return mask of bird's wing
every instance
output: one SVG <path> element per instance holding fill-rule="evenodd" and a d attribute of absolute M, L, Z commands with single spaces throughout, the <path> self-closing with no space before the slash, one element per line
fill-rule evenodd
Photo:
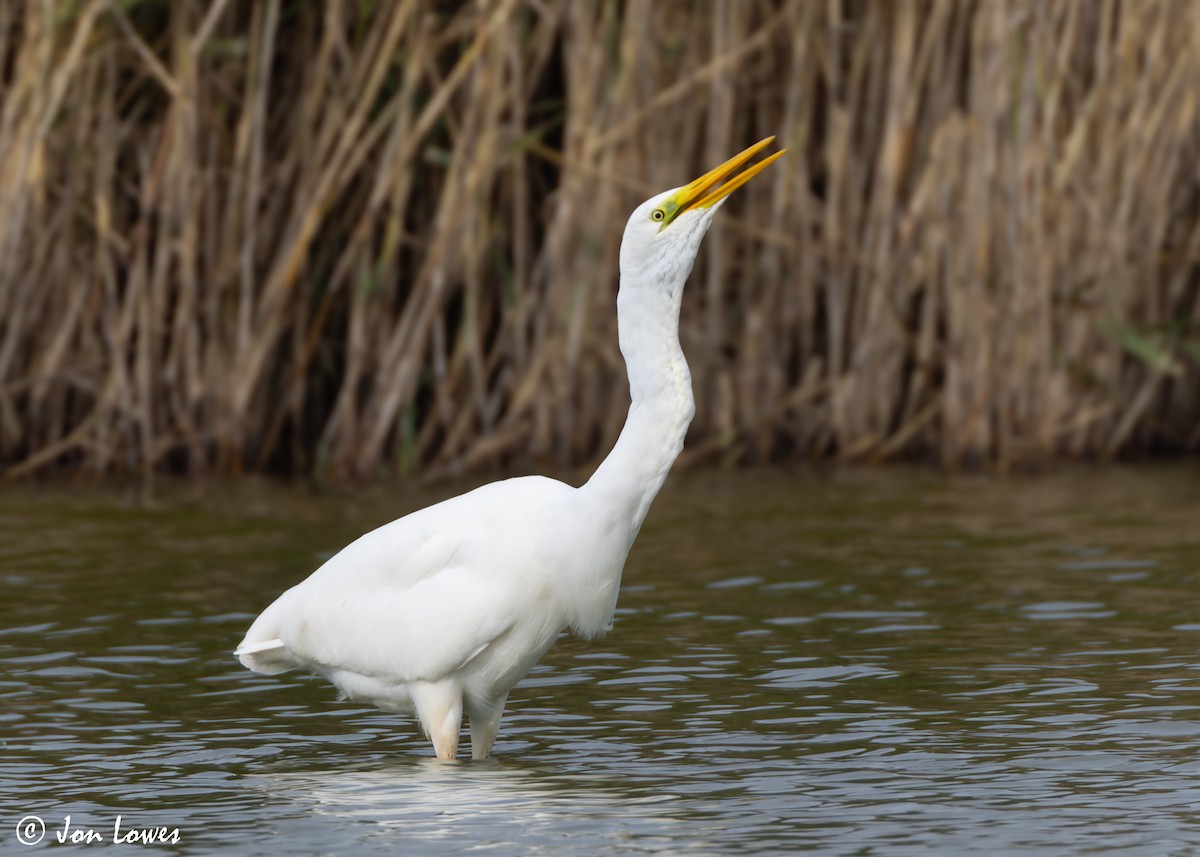
<path fill-rule="evenodd" d="M 424 575 L 415 585 L 339 591 L 321 585 L 305 589 L 303 584 L 280 598 L 279 638 L 292 656 L 307 664 L 395 681 L 439 680 L 462 667 L 512 626 L 514 614 L 503 606 L 504 593 L 473 570 L 454 566 Z"/>
<path fill-rule="evenodd" d="M 281 595 L 253 624 L 237 653 L 248 667 L 269 673 L 300 666 L 344 670 L 394 681 L 438 680 L 461 667 L 507 631 L 539 596 L 522 585 L 521 570 L 508 550 L 514 529 L 504 517 L 495 518 L 495 491 L 491 497 L 466 495 L 410 515 L 367 534 L 344 549 L 306 580 Z"/>

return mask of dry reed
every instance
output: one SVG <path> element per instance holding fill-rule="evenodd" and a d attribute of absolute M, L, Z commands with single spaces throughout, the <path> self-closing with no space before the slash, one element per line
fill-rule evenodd
<path fill-rule="evenodd" d="M 832 2 L 801 0 L 551 2 L 547 0 L 231 3 L 226 0 L 11 0 L 0 4 L 0 462 L 12 477 L 60 466 L 96 473 L 267 469 L 362 477 L 389 470 L 440 473 L 488 464 L 592 463 L 616 437 L 628 402 L 615 336 L 616 250 L 627 210 L 647 194 L 684 181 L 757 139 L 776 133 L 792 150 L 770 178 L 740 191 L 707 241 L 685 302 L 682 337 L 696 378 L 698 411 L 687 450 L 688 461 L 825 457 L 878 461 L 900 456 L 1008 467 L 1056 456 L 1091 457 L 1200 448 L 1200 119 L 1200 4 L 1187 0 Z"/>

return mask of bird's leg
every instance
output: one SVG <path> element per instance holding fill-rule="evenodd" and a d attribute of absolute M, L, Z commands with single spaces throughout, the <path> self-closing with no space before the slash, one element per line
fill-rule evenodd
<path fill-rule="evenodd" d="M 456 756 L 461 726 L 463 705 L 461 690 L 450 683 L 421 683 L 413 688 L 412 696 L 420 722 L 427 736 L 432 740 L 437 758 L 444 761 L 453 760 Z"/>
<path fill-rule="evenodd" d="M 481 707 L 471 706 L 469 714 L 472 759 L 478 760 L 488 758 L 495 740 L 507 698 L 507 693 L 490 707 Z"/>

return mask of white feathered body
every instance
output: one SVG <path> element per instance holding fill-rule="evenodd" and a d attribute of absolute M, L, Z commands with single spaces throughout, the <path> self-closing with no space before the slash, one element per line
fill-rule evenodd
<path fill-rule="evenodd" d="M 611 515 L 585 513 L 586 497 L 566 484 L 543 477 L 524 477 L 495 482 L 400 518 L 360 537 L 275 601 L 256 619 L 239 648 L 242 664 L 265 674 L 303 667 L 326 676 L 346 697 L 400 712 L 413 709 L 413 685 L 453 680 L 463 698 L 466 711 L 491 709 L 523 677 L 567 626 L 589 638 L 604 632 L 611 624 L 622 568 L 632 542 L 629 523 Z"/>

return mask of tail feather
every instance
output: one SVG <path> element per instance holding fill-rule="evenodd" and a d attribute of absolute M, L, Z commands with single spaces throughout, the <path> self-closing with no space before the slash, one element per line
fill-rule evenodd
<path fill-rule="evenodd" d="M 269 675 L 281 673 L 300 666 L 280 638 L 270 638 L 272 639 L 249 642 L 245 641 L 233 652 L 244 666 L 256 672 Z"/>
<path fill-rule="evenodd" d="M 269 640 L 248 643 L 244 641 L 233 653 L 238 656 L 255 654 L 285 647 L 283 641 L 277 637 Z"/>

